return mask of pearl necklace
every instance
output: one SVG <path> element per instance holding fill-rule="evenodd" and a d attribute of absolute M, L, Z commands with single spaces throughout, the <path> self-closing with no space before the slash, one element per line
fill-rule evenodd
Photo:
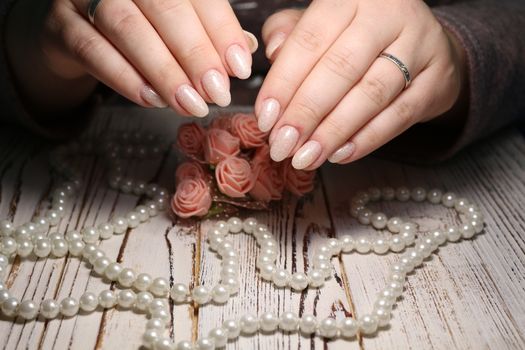
<path fill-rule="evenodd" d="M 7 220 L 0 222 L 0 310 L 5 316 L 33 320 L 40 314 L 45 319 L 76 316 L 80 309 L 85 313 L 93 312 L 98 308 L 109 309 L 117 306 L 147 314 L 148 318 L 143 336 L 143 344 L 146 348 L 159 350 L 212 349 L 224 347 L 229 340 L 259 332 L 299 332 L 307 336 L 314 334 L 324 338 L 354 339 L 359 333 L 369 335 L 388 325 L 393 307 L 403 291 L 406 275 L 410 273 L 443 244 L 471 238 L 484 229 L 483 217 L 477 206 L 451 192 L 445 193 L 436 189 L 428 191 L 422 188 L 373 188 L 357 194 L 351 201 L 350 212 L 361 224 L 370 225 L 379 230 L 386 229 L 392 233 L 392 237 L 371 239 L 365 235 L 355 240 L 351 235 L 328 239 L 315 249 L 311 268 L 307 273 L 299 272 L 291 273 L 275 265 L 278 254 L 278 243 L 266 226 L 258 223 L 256 219 L 231 217 L 226 221 L 218 221 L 207 233 L 207 240 L 211 249 L 216 252 L 221 260 L 220 282 L 211 288 L 201 285 L 190 290 L 186 284 L 176 283 L 171 287 L 167 278 L 151 276 L 123 266 L 119 263 L 110 261 L 96 243 L 134 228 L 167 208 L 168 192 L 160 186 L 122 178 L 123 167 L 118 157 L 133 154 L 141 156 L 161 154 L 161 149 L 150 141 L 145 145 L 135 144 L 123 150 L 113 142 L 106 143 L 105 150 L 111 165 L 110 187 L 121 192 L 147 196 L 148 200 L 122 217 L 114 217 L 110 222 L 76 231 L 46 234 L 50 227 L 58 225 L 66 210 L 67 203 L 80 187 L 80 176 L 67 162 L 66 158 L 81 153 L 93 153 L 89 142 L 82 149 L 76 144 L 60 147 L 51 156 L 51 167 L 67 180 L 52 193 L 51 207 L 44 216 L 16 228 Z M 326 280 L 332 277 L 332 257 L 354 252 L 384 254 L 390 251 L 397 253 L 405 251 L 397 263 L 392 265 L 388 274 L 387 284 L 379 293 L 371 312 L 356 319 L 349 317 L 338 321 L 329 317 L 318 321 L 313 315 L 299 316 L 292 312 L 285 312 L 280 315 L 265 313 L 259 316 L 247 314 L 237 319 L 228 320 L 195 343 L 184 341 L 174 344 L 165 335 L 170 317 L 168 297 L 176 304 L 191 303 L 202 306 L 209 303 L 224 304 L 239 291 L 239 257 L 227 235 L 240 233 L 251 235 L 256 239 L 259 250 L 256 266 L 262 278 L 280 288 L 289 288 L 296 293 L 309 288 L 322 288 Z M 17 256 L 27 258 L 32 254 L 40 258 L 69 256 L 86 259 L 96 273 L 118 283 L 119 291 L 105 290 L 98 294 L 86 292 L 78 299 L 67 297 L 60 301 L 44 300 L 39 305 L 31 300 L 20 301 L 13 297 L 2 280 L 6 277 L 10 258 Z M 416 202 L 426 201 L 454 209 L 463 223 L 458 227 L 453 226 L 423 234 L 417 232 L 417 225 L 396 217 L 388 218 L 384 213 L 373 213 L 366 205 L 371 202 L 395 200 L 405 202 L 411 199 Z"/>

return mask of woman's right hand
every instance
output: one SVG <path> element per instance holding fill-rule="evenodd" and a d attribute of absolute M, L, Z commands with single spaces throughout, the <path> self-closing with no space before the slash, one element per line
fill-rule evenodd
<path fill-rule="evenodd" d="M 243 31 L 228 1 L 218 0 L 102 0 L 96 9 L 94 25 L 87 19 L 89 0 L 53 0 L 44 24 L 40 44 L 49 68 L 56 74 L 66 79 L 74 79 L 90 74 L 125 97 L 142 106 L 149 107 L 171 107 L 182 115 L 207 116 L 208 110 L 207 101 L 222 106 L 229 105 L 231 98 L 229 88 L 229 76 L 245 79 L 250 76 L 252 60 L 251 53 L 257 47 L 257 40 L 251 34 Z"/>

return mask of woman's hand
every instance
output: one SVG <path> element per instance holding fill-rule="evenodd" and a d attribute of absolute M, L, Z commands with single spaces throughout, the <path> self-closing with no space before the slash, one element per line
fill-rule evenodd
<path fill-rule="evenodd" d="M 181 114 L 203 117 L 208 114 L 207 102 L 213 102 L 221 106 L 230 104 L 229 75 L 244 79 L 251 75 L 251 49 L 258 44 L 252 35 L 243 31 L 227 0 L 123 0 L 102 0 L 96 9 L 93 26 L 87 18 L 89 0 L 53 0 L 44 24 L 40 42 L 48 65 L 54 73 L 66 79 L 74 79 L 88 73 L 124 96 L 138 104 L 147 107 L 172 107 Z"/>
<path fill-rule="evenodd" d="M 448 111 L 457 101 L 465 80 L 465 61 L 463 49 L 443 28 L 422 0 L 360 0 L 356 1 L 316 0 L 306 11 L 286 10 L 270 17 L 262 30 L 268 58 L 274 62 L 261 89 L 256 104 L 256 111 L 260 128 L 265 131 L 273 129 L 270 137 L 272 158 L 277 161 L 293 156 L 292 165 L 299 169 L 313 169 L 320 166 L 327 158 L 330 162 L 343 164 L 359 159 L 386 143 L 416 123 L 427 121 Z M 393 55 L 408 67 L 413 81 L 405 90 L 405 79 L 399 66 L 387 59 L 377 57 L 383 52 Z"/>

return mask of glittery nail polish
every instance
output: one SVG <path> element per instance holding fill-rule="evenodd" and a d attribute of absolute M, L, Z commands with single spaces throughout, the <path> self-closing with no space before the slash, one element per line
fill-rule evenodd
<path fill-rule="evenodd" d="M 197 117 L 205 117 L 210 112 L 206 103 L 194 88 L 187 84 L 184 84 L 179 87 L 176 93 L 176 98 L 180 105 L 187 111 L 193 115 Z"/>
<path fill-rule="evenodd" d="M 329 162 L 334 163 L 338 163 L 350 157 L 353 153 L 355 149 L 355 145 L 353 143 L 349 142 L 348 142 L 337 150 L 328 158 Z"/>
<path fill-rule="evenodd" d="M 250 77 L 251 73 L 251 64 L 252 62 L 251 55 L 247 52 L 240 46 L 235 44 L 229 47 L 226 53 L 226 60 L 230 68 L 234 75 L 240 79 L 246 79 Z"/>
<path fill-rule="evenodd" d="M 162 98 L 152 87 L 148 85 L 144 85 L 141 91 L 141 96 L 145 102 L 146 101 L 149 104 L 155 107 L 159 108 L 163 108 L 167 107 L 167 104 Z"/>
<path fill-rule="evenodd" d="M 280 111 L 280 105 L 277 100 L 272 98 L 268 98 L 263 102 L 261 106 L 260 111 L 257 116 L 258 122 L 258 126 L 260 130 L 266 132 L 272 129 L 272 128 L 278 119 Z"/>
<path fill-rule="evenodd" d="M 295 154 L 292 160 L 292 166 L 297 169 L 304 169 L 308 167 L 314 163 L 318 159 L 322 152 L 322 146 L 318 141 L 312 140 L 305 143 Z"/>
<path fill-rule="evenodd" d="M 231 95 L 227 85 L 225 81 L 225 77 L 217 70 L 210 70 L 202 77 L 202 84 L 204 89 L 213 102 L 219 106 L 224 107 L 228 106 L 231 102 Z"/>
<path fill-rule="evenodd" d="M 270 151 L 270 155 L 273 160 L 277 162 L 281 161 L 287 158 L 295 147 L 298 141 L 299 137 L 299 133 L 295 127 L 289 126 L 283 126 L 277 133 L 275 138 L 272 143 Z"/>

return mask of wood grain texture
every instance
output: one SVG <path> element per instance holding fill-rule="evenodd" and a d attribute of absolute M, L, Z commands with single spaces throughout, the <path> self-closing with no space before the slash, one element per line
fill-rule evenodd
<path fill-rule="evenodd" d="M 316 244 L 326 237 L 389 234 L 359 225 L 348 214 L 350 197 L 358 190 L 374 185 L 439 187 L 456 192 L 479 204 L 488 222 L 485 233 L 470 241 L 446 245 L 409 278 L 404 297 L 395 308 L 390 328 L 374 336 L 349 342 L 337 341 L 327 342 L 294 334 L 256 335 L 228 345 L 228 349 L 514 349 L 525 348 L 525 140 L 519 132 L 509 131 L 471 149 L 452 161 L 432 167 L 419 167 L 370 158 L 344 167 L 327 166 L 320 171 L 318 184 L 312 194 L 299 200 L 290 197 L 272 207 L 270 211 L 257 213 L 241 212 L 240 217 L 255 216 L 273 231 L 280 245 L 279 265 L 291 271 L 305 271 Z M 292 310 L 300 314 L 311 313 L 319 317 L 357 315 L 368 312 L 377 292 L 384 284 L 388 266 L 399 257 L 395 253 L 383 256 L 350 254 L 334 260 L 333 276 L 323 289 L 294 293 L 286 289 L 277 289 L 260 279 L 255 270 L 257 249 L 253 238 L 240 234 L 233 237 L 242 258 L 241 273 L 241 289 L 238 296 L 223 306 L 211 305 L 198 309 L 188 306 L 171 305 L 173 326 L 169 334 L 178 341 L 203 335 L 226 319 L 248 312 L 259 314 L 266 311 L 279 312 Z M 205 235 L 213 220 L 199 222 L 173 221 L 168 215 L 161 215 L 125 234 L 103 242 L 102 246 L 109 256 L 130 267 L 159 276 L 169 277 L 171 282 L 214 284 L 218 281 L 219 262 L 206 243 Z M 26 322 L 0 319 L 0 349 L 138 349 L 146 318 L 130 311 L 112 310 L 66 319 Z M 8 218 L 19 224 L 27 221 L 47 206 L 46 199 L 53 185 L 47 166 L 47 155 L 50 145 L 41 140 L 3 128 L 0 135 L 0 218 Z M 108 288 L 109 283 L 90 273 L 85 262 L 74 258 L 13 261 L 7 283 L 17 297 L 38 301 L 48 298 L 78 297 L 86 290 L 96 292 Z M 84 174 L 85 186 L 56 230 L 61 232 L 106 221 L 113 216 L 125 213 L 138 203 L 139 198 L 131 195 L 119 194 L 107 188 L 102 161 L 86 157 L 76 161 Z M 181 120 L 168 111 L 148 111 L 132 108 L 108 108 L 100 111 L 88 132 L 94 135 L 104 130 L 138 130 L 164 134 L 172 139 Z M 412 218 L 424 228 L 435 228 L 459 221 L 450 211 L 429 205 L 392 203 L 377 204 L 386 214 Z M 171 149 L 163 158 L 127 165 L 130 176 L 149 181 L 157 181 L 173 191 L 173 175 L 177 160 Z"/>

